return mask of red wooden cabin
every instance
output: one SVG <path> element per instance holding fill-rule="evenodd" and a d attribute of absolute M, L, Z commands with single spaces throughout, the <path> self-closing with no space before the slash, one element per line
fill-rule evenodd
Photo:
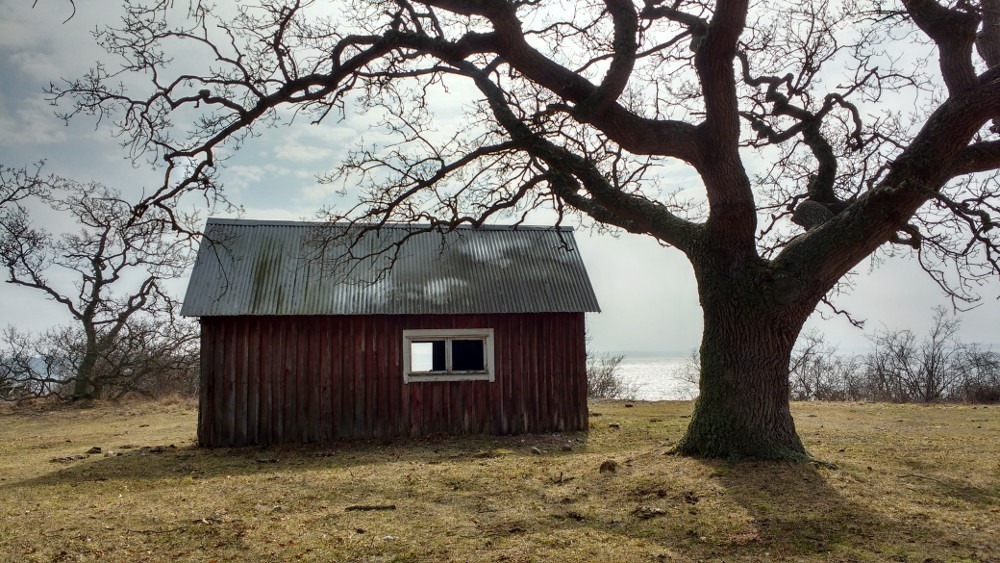
<path fill-rule="evenodd" d="M 381 437 L 479 433 L 506 434 L 578 430 L 587 428 L 584 313 L 599 309 L 570 228 L 524 227 L 461 228 L 441 234 L 425 225 L 385 225 L 376 230 L 320 223 L 209 219 L 181 314 L 200 318 L 202 329 L 201 391 L 198 436 L 203 446 L 231 446 Z"/>

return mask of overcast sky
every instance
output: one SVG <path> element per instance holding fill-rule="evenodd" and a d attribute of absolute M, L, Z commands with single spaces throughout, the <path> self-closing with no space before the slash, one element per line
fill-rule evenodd
<path fill-rule="evenodd" d="M 127 160 L 107 126 L 81 117 L 65 127 L 40 92 L 50 82 L 80 75 L 102 55 L 89 34 L 107 14 L 117 13 L 121 5 L 113 1 L 77 2 L 77 14 L 64 24 L 71 11 L 68 1 L 43 0 L 32 10 L 32 0 L 0 0 L 0 164 L 19 167 L 45 158 L 49 172 L 86 181 L 95 180 L 134 194 L 156 183 L 156 174 Z M 702 321 L 692 271 L 682 254 L 647 237 L 626 234 L 616 238 L 580 230 L 576 236 L 603 311 L 588 318 L 596 349 L 642 351 L 684 355 L 698 346 Z M 313 217 L 319 207 L 340 202 L 329 187 L 317 184 L 315 176 L 327 171 L 368 126 L 362 119 L 270 130 L 239 153 L 221 173 L 229 198 L 246 208 L 245 217 L 259 219 L 297 219 Z M 896 259 L 869 273 L 867 264 L 861 265 L 852 293 L 836 297 L 835 303 L 866 322 L 867 333 L 883 328 L 925 331 L 930 323 L 933 306 L 949 304 L 931 280 L 921 273 L 912 260 Z M 35 331 L 67 320 L 61 309 L 38 293 L 4 284 L 0 289 L 0 326 L 12 324 Z M 995 283 L 982 289 L 982 303 L 974 310 L 961 314 L 963 340 L 1000 347 L 999 285 Z M 865 334 L 840 318 L 824 320 L 816 312 L 808 325 L 824 332 L 828 341 L 846 351 L 863 351 L 867 345 Z M 177 283 L 179 296 L 185 284 Z M 67 225 L 50 225 L 57 230 Z"/>

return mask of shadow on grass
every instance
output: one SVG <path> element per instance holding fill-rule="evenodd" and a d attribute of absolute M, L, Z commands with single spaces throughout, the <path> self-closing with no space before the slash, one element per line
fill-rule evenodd
<path fill-rule="evenodd" d="M 749 515 L 763 543 L 777 549 L 782 556 L 795 557 L 815 556 L 835 552 L 844 554 L 872 549 L 871 541 L 889 535 L 897 537 L 902 530 L 896 529 L 898 523 L 888 522 L 868 508 L 856 504 L 846 499 L 827 482 L 830 470 L 806 463 L 754 462 L 743 462 L 731 465 L 720 462 L 704 462 L 713 468 L 713 473 L 725 488 L 731 501 L 743 507 Z"/>
<path fill-rule="evenodd" d="M 918 488 L 942 502 L 951 502 L 958 501 L 967 503 L 980 510 L 993 510 L 1000 506 L 1000 489 L 990 489 L 973 485 L 964 480 L 937 475 L 936 469 L 932 464 L 910 459 L 903 459 L 902 464 L 907 469 L 897 476 L 906 487 Z"/>
<path fill-rule="evenodd" d="M 229 448 L 213 448 L 162 446 L 120 449 L 107 453 L 52 459 L 53 471 L 38 477 L 24 480 L 10 479 L 0 486 L 0 490 L 18 487 L 71 485 L 89 481 L 130 480 L 158 480 L 182 477 L 211 478 L 222 476 L 253 475 L 263 473 L 348 469 L 359 466 L 404 462 L 431 464 L 498 457 L 536 455 L 533 448 L 552 456 L 561 456 L 566 445 L 574 450 L 586 444 L 587 432 L 507 436 L 453 436 L 435 435 L 427 437 L 344 441 L 335 443 Z"/>
<path fill-rule="evenodd" d="M 866 476 L 842 468 L 834 469 L 803 463 L 742 462 L 735 464 L 706 461 L 732 501 L 743 507 L 751 517 L 762 541 L 773 555 L 794 558 L 833 558 L 837 560 L 925 560 L 923 554 L 945 551 L 954 556 L 966 557 L 977 545 L 963 546 L 964 536 L 920 511 L 901 507 L 894 498 L 879 499 L 877 490 L 872 492 L 868 502 L 859 502 L 845 498 L 829 481 L 838 472 L 853 482 L 848 486 L 864 490 Z M 950 479 L 932 483 L 940 487 L 930 494 L 958 497 L 985 506 L 997 501 L 996 494 Z"/>

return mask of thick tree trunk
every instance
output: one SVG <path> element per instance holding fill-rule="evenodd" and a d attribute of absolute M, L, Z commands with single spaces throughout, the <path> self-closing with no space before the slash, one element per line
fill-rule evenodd
<path fill-rule="evenodd" d="M 93 373 L 96 365 L 97 356 L 96 353 L 86 353 L 79 366 L 75 376 L 74 385 L 73 400 L 81 400 L 97 398 L 100 390 L 95 384 Z"/>
<path fill-rule="evenodd" d="M 96 330 L 85 328 L 85 346 L 83 356 L 76 370 L 73 389 L 73 400 L 85 400 L 98 398 L 101 390 L 95 376 L 95 371 L 100 354 Z"/>
<path fill-rule="evenodd" d="M 799 307 L 788 307 L 774 300 L 770 286 L 756 274 L 738 281 L 728 276 L 719 276 L 710 281 L 699 275 L 699 284 L 704 315 L 704 331 L 700 355 L 701 369 L 699 397 L 685 436 L 676 447 L 677 453 L 708 457 L 776 459 L 805 459 L 807 455 L 795 430 L 789 407 L 789 362 L 793 346 L 808 314 Z"/>

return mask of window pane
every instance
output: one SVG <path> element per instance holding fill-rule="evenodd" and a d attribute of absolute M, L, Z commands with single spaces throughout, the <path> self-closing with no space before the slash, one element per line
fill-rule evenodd
<path fill-rule="evenodd" d="M 454 371 L 485 371 L 484 341 L 481 339 L 467 339 L 463 340 L 457 339 L 452 340 L 452 367 Z"/>
<path fill-rule="evenodd" d="M 444 340 L 440 340 L 431 342 L 433 349 L 433 364 L 432 371 L 446 371 L 446 363 L 445 356 L 446 346 Z"/>
<path fill-rule="evenodd" d="M 425 372 L 433 370 L 433 346 L 434 342 L 410 342 L 410 353 L 411 371 L 418 372 Z"/>

